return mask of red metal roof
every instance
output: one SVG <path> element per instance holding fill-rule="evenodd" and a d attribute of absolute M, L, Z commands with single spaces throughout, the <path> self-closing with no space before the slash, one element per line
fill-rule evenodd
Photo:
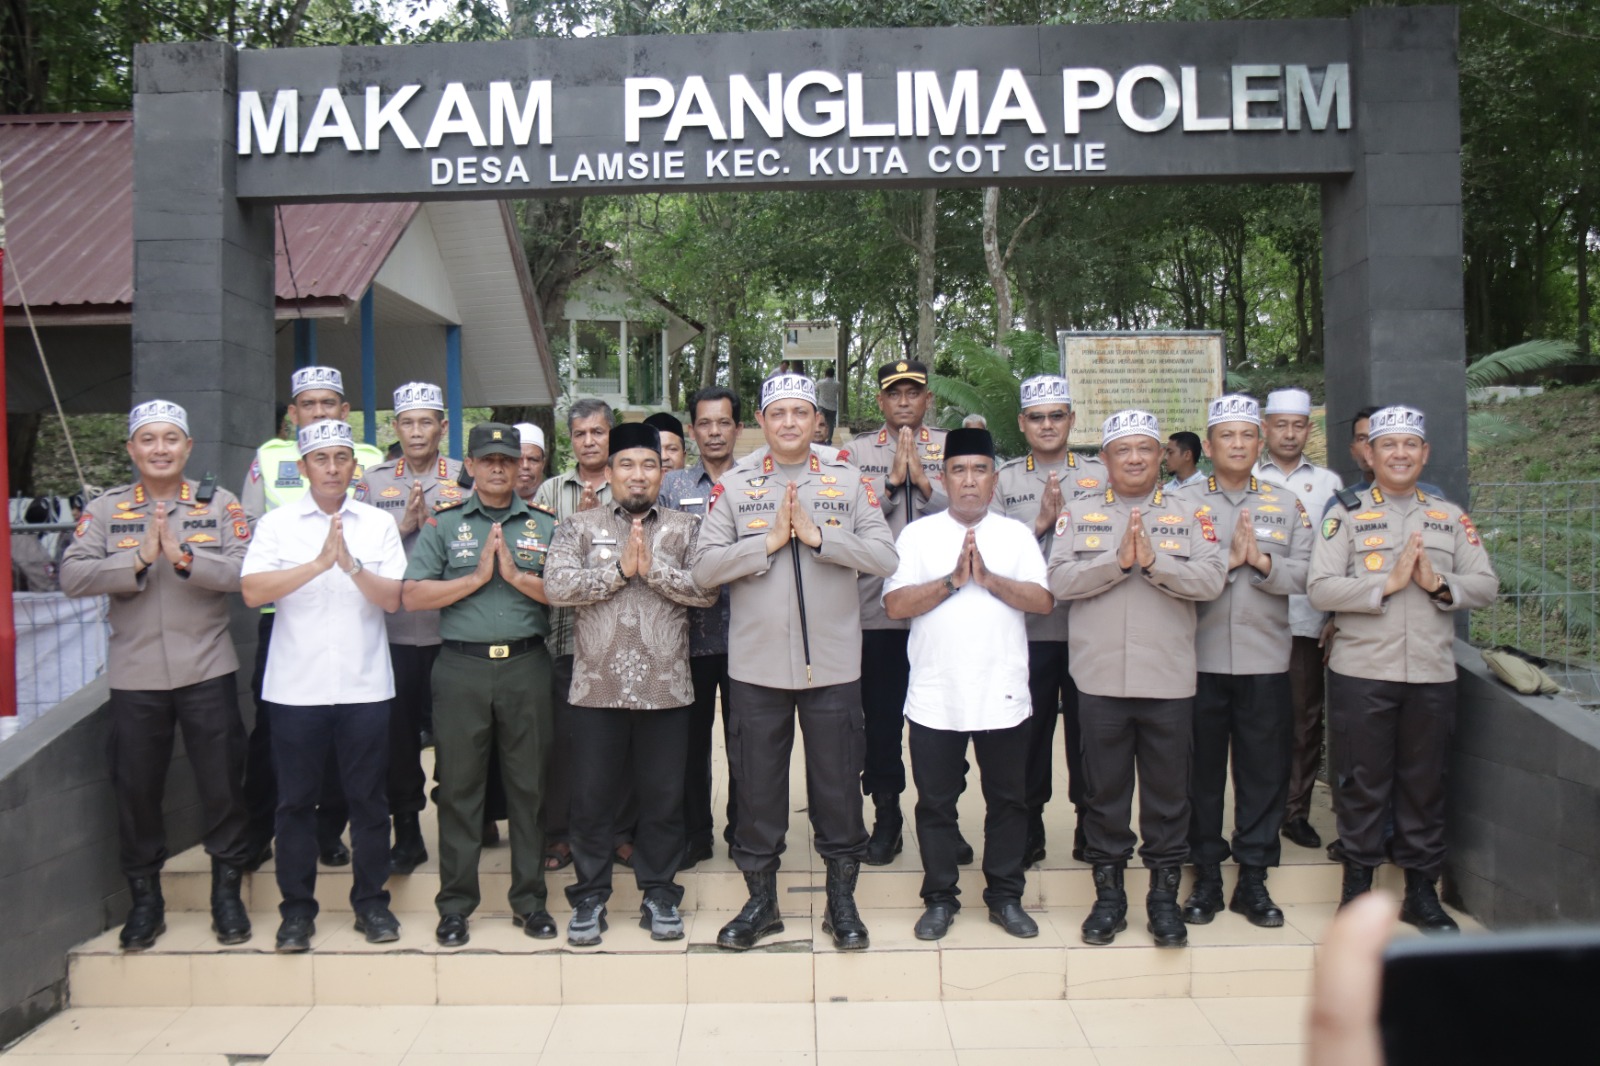
<path fill-rule="evenodd" d="M 133 120 L 127 111 L 88 114 L 0 117 L 0 177 L 6 221 L 5 306 L 21 307 L 15 279 L 20 273 L 29 304 L 38 312 L 127 313 L 133 297 L 132 185 L 133 171 Z M 276 294 L 280 304 L 298 301 L 355 301 L 366 290 L 415 214 L 417 203 L 289 204 L 276 209 Z"/>

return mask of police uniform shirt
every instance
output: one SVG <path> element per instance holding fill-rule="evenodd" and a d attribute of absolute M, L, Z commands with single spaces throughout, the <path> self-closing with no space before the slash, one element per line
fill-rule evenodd
<path fill-rule="evenodd" d="M 1451 682 L 1457 678 L 1453 647 L 1455 628 L 1450 613 L 1489 605 L 1496 597 L 1499 582 L 1470 517 L 1457 505 L 1418 489 L 1390 497 L 1377 486 L 1357 494 L 1359 505 L 1352 510 L 1337 503 L 1323 519 L 1312 556 L 1308 582 L 1310 601 L 1320 610 L 1336 612 L 1336 628 L 1329 666 L 1336 673 L 1370 680 L 1413 683 Z M 1383 597 L 1383 586 L 1411 535 L 1420 532 L 1432 567 L 1450 588 L 1451 603 L 1436 601 L 1412 580 L 1391 596 Z"/>
<path fill-rule="evenodd" d="M 461 462 L 440 455 L 419 475 L 411 472 L 404 457 L 388 460 L 368 470 L 365 477 L 356 489 L 355 498 L 388 513 L 399 527 L 409 499 L 413 483 L 422 485 L 425 512 L 432 513 L 463 500 L 467 492 L 458 485 Z M 391 644 L 411 646 L 431 646 L 440 643 L 438 611 L 408 611 L 402 607 L 386 617 L 388 640 Z M 412 553 L 422 530 L 421 526 L 409 534 L 402 535 L 402 544 L 408 558 Z"/>
<path fill-rule="evenodd" d="M 268 511 L 299 499 L 308 488 L 297 466 L 301 457 L 296 440 L 274 438 L 261 445 L 249 468 L 239 499 L 251 524 Z M 384 461 L 384 453 L 371 444 L 360 442 L 353 446 L 357 467 L 348 493 L 354 497 L 367 469 L 374 468 Z"/>
<path fill-rule="evenodd" d="M 1199 512 L 1200 504 L 1189 494 L 1170 495 L 1158 487 L 1147 497 L 1126 500 L 1109 488 L 1095 497 L 1074 501 L 1057 519 L 1049 572 L 1049 587 L 1058 600 L 1071 601 L 1069 647 L 1070 673 L 1081 691 L 1102 697 L 1173 699 L 1191 698 L 1196 691 L 1195 602 L 1215 599 L 1225 583 L 1227 555 L 1211 520 Z M 1147 572 L 1135 564 L 1124 573 L 1116 556 L 1133 507 L 1138 507 L 1155 556 Z"/>
<path fill-rule="evenodd" d="M 883 578 L 894 572 L 897 558 L 880 499 L 870 481 L 857 467 L 813 454 L 793 467 L 777 465 L 769 454 L 759 467 L 730 469 L 716 486 L 714 502 L 701 527 L 693 569 L 694 581 L 706 587 L 727 583 L 730 591 L 729 676 L 750 685 L 793 690 L 808 687 L 792 552 L 799 553 L 814 687 L 841 684 L 859 680 L 861 643 L 857 572 Z M 816 550 L 797 541 L 769 556 L 764 542 L 791 481 L 798 485 L 798 501 L 821 530 L 821 545 Z"/>
<path fill-rule="evenodd" d="M 442 639 L 474 643 L 502 643 L 550 634 L 550 624 L 547 606 L 527 596 L 508 583 L 497 567 L 489 582 L 466 597 L 440 610 L 440 632 Z M 496 519 L 474 492 L 463 503 L 449 506 L 428 517 L 407 564 L 404 580 L 451 580 L 467 576 L 476 569 L 481 551 L 486 545 Z M 546 556 L 556 523 L 551 513 L 532 506 L 514 495 L 501 520 L 504 540 L 518 569 L 542 575 Z"/>
<path fill-rule="evenodd" d="M 108 649 L 108 676 L 112 689 L 170 691 L 235 672 L 239 663 L 228 631 L 229 607 L 226 594 L 239 590 L 241 568 L 252 534 L 239 501 L 228 491 L 218 488 L 208 502 L 196 499 L 196 482 L 184 480 L 175 500 L 165 500 L 168 524 L 178 542 L 193 553 L 185 576 L 161 555 L 139 575 L 139 547 L 154 527 L 155 502 L 142 483 L 115 487 L 89 504 L 82 514 L 61 565 L 61 586 L 68 596 L 108 595 L 111 636 Z"/>
<path fill-rule="evenodd" d="M 1247 562 L 1229 571 L 1220 596 L 1197 605 L 1196 661 L 1200 672 L 1233 675 L 1276 674 L 1289 670 L 1292 644 L 1288 596 L 1304 593 L 1313 539 L 1311 521 L 1296 496 L 1251 477 L 1239 492 L 1223 489 L 1213 474 L 1198 493 L 1199 512 L 1213 522 L 1224 556 L 1228 556 L 1241 509 L 1247 509 L 1258 549 L 1271 560 L 1269 573 L 1264 575 Z"/>
<path fill-rule="evenodd" d="M 1258 480 L 1285 488 L 1299 499 L 1309 515 L 1317 516 L 1323 513 L 1329 500 L 1342 486 L 1340 479 L 1332 470 L 1317 466 L 1303 459 L 1294 470 L 1286 473 L 1268 457 L 1258 460 L 1251 472 Z M 1294 636 L 1318 637 L 1326 620 L 1324 614 L 1313 607 L 1306 596 L 1295 595 L 1290 598 L 1289 606 L 1291 631 Z"/>
<path fill-rule="evenodd" d="M 892 490 L 888 484 L 888 474 L 899 448 L 899 434 L 885 425 L 878 430 L 858 434 L 847 449 L 848 460 L 872 480 L 892 537 L 897 537 L 911 520 L 945 510 L 949 502 L 943 484 L 944 443 L 948 431 L 925 426 L 913 430 L 914 447 L 930 486 L 930 496 L 925 500 L 910 478 Z M 882 606 L 882 579 L 865 573 L 860 579 L 859 604 L 862 629 L 910 629 L 910 620 L 891 620 Z"/>
<path fill-rule="evenodd" d="M 1047 487 L 1049 475 L 1053 472 L 1057 474 L 1064 503 L 1099 494 L 1105 489 L 1105 468 L 1098 458 L 1076 454 L 1069 450 L 1062 462 L 1053 467 L 1037 462 L 1032 453 L 1000 465 L 998 486 L 990 509 L 1021 522 L 1031 531 L 1038 516 L 1040 500 Z M 1068 641 L 1068 604 L 1058 602 L 1048 615 L 1026 614 L 1026 626 L 1029 641 Z M 1049 560 L 1054 542 L 1054 515 L 1050 525 L 1038 540 L 1042 558 Z"/>
<path fill-rule="evenodd" d="M 694 515 L 702 520 L 708 511 L 714 482 L 701 461 L 686 469 L 667 472 L 663 478 L 658 500 L 659 506 Z M 708 608 L 688 608 L 688 617 L 691 657 L 724 654 L 728 652 L 729 596 L 726 586 L 720 586 L 717 602 Z"/>
<path fill-rule="evenodd" d="M 835 459 L 845 462 L 852 462 L 851 455 L 847 448 L 840 448 L 830 445 L 813 443 L 809 446 L 813 452 L 826 461 Z M 764 442 L 750 453 L 736 461 L 735 467 L 753 467 L 759 465 L 770 453 L 770 447 Z"/>

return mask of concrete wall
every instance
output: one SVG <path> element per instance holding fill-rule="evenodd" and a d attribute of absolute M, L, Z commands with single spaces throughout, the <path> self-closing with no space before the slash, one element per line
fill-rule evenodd
<path fill-rule="evenodd" d="M 122 920 L 130 900 L 119 869 L 116 809 L 110 778 L 108 688 L 103 678 L 86 687 L 0 746 L 0 909 L 7 931 L 0 939 L 0 1047 L 19 1036 L 64 1005 L 68 950 Z M 193 778 L 180 745 L 169 777 L 166 801 L 169 848 L 175 853 L 198 841 L 200 828 Z"/>
<path fill-rule="evenodd" d="M 1494 678 L 1477 650 L 1458 640 L 1456 648 L 1460 670 L 1458 714 L 1451 767 L 1446 898 L 1497 930 L 1553 922 L 1600 922 L 1600 717 L 1562 698 L 1521 696 Z"/>

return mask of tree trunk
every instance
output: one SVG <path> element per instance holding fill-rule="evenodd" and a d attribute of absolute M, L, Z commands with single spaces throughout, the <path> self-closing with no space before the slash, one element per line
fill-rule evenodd
<path fill-rule="evenodd" d="M 715 385 L 719 359 L 720 331 L 720 323 L 714 303 L 708 313 L 702 340 L 702 350 L 700 362 L 700 388 L 706 388 Z"/>
<path fill-rule="evenodd" d="M 1580 357 L 1587 359 L 1592 353 L 1589 270 L 1589 237 L 1592 221 L 1592 153 L 1593 135 L 1589 120 L 1589 104 L 1586 98 L 1579 103 L 1579 121 L 1578 180 L 1574 211 L 1574 227 L 1577 245 L 1575 249 L 1577 345 Z"/>
<path fill-rule="evenodd" d="M 917 229 L 917 298 L 918 312 L 916 345 L 917 359 L 932 367 L 935 357 L 935 333 L 936 323 L 934 302 L 936 293 L 937 204 L 938 190 L 933 188 L 922 190 L 920 219 Z"/>
<path fill-rule="evenodd" d="M 1001 189 L 995 185 L 984 188 L 983 199 L 981 238 L 985 263 L 995 298 L 996 327 L 994 345 L 997 352 L 1004 352 L 1012 318 L 1012 300 L 1010 283 L 999 247 L 998 230 L 998 215 Z"/>
<path fill-rule="evenodd" d="M 1294 306 L 1296 339 L 1295 360 L 1297 364 L 1303 364 L 1308 360 L 1310 347 L 1310 331 L 1307 318 L 1307 302 L 1308 276 L 1307 261 L 1303 256 L 1295 255 L 1293 262 L 1295 273 L 1295 285 Z M 1287 353 L 1280 352 L 1276 361 L 1280 366 L 1287 362 Z"/>

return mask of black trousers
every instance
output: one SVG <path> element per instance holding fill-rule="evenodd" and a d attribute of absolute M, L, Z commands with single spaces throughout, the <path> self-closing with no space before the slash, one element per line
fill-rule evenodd
<path fill-rule="evenodd" d="M 1092 863 L 1124 863 L 1133 857 L 1136 840 L 1142 841 L 1138 853 L 1146 866 L 1152 869 L 1181 864 L 1188 858 L 1187 832 L 1190 819 L 1188 797 L 1192 735 L 1192 698 L 1170 700 L 1109 697 L 1080 693 L 1079 705 L 1086 787 L 1083 824 L 1086 836 L 1085 858 Z M 1140 804 L 1140 831 L 1137 839 L 1130 826 L 1136 769 Z"/>
<path fill-rule="evenodd" d="M 1288 784 L 1294 734 L 1288 674 L 1227 675 L 1199 672 L 1193 719 L 1193 757 L 1190 791 L 1189 847 L 1191 860 L 1198 864 L 1219 864 L 1231 857 L 1241 865 L 1271 867 L 1280 864 L 1280 833 Z M 1231 753 L 1234 794 L 1234 829 L 1231 846 L 1223 837 L 1224 801 Z"/>
<path fill-rule="evenodd" d="M 1032 706 L 1030 740 L 1027 758 L 1027 801 L 1030 833 L 1043 837 L 1043 810 L 1053 795 L 1053 747 L 1058 716 L 1062 720 L 1066 761 L 1068 769 L 1068 799 L 1081 814 L 1084 797 L 1078 690 L 1068 671 L 1068 641 L 1029 641 L 1029 683 Z"/>
<path fill-rule="evenodd" d="M 1447 764 L 1456 711 L 1456 682 L 1426 683 L 1385 682 L 1347 676 L 1329 671 L 1329 718 L 1336 819 L 1340 841 L 1349 860 L 1372 868 L 1385 861 L 1384 834 L 1387 811 L 1392 804 L 1394 822 L 1393 855 L 1396 865 L 1437 878 L 1445 858 L 1445 816 Z"/>
<path fill-rule="evenodd" d="M 440 645 L 415 646 L 390 643 L 389 648 L 394 675 L 396 694 L 391 706 L 390 725 L 390 751 L 387 789 L 391 814 L 420 813 L 426 806 L 426 776 L 422 768 L 420 736 L 424 728 L 431 730 L 432 712 L 431 673 Z"/>
<path fill-rule="evenodd" d="M 689 707 L 660 710 L 633 710 L 575 707 L 572 714 L 573 756 L 570 834 L 577 880 L 565 890 L 573 906 L 590 895 L 606 900 L 611 896 L 617 796 L 627 784 L 638 798 L 638 816 L 632 861 L 635 879 L 644 896 L 678 904 L 684 890 L 673 881 L 684 849 L 683 774 L 688 744 Z"/>
<path fill-rule="evenodd" d="M 546 844 L 568 841 L 572 787 L 573 739 L 571 733 L 571 717 L 573 709 L 568 701 L 575 656 L 565 655 L 552 658 L 552 678 L 553 740 L 549 751 L 540 818 Z"/>
<path fill-rule="evenodd" d="M 250 854 L 243 789 L 246 739 L 238 705 L 235 672 L 174 690 L 110 690 L 112 780 L 118 805 L 121 871 L 130 878 L 158 874 L 168 856 L 163 813 L 163 798 L 177 730 L 182 732 L 185 751 L 194 773 L 203 823 L 202 841 L 208 854 L 231 865 L 242 865 Z"/>
<path fill-rule="evenodd" d="M 315 917 L 319 910 L 315 894 L 318 854 L 315 810 L 330 759 L 335 763 L 350 810 L 353 882 L 350 897 L 352 909 L 359 914 L 378 906 L 388 907 L 390 897 L 384 886 L 389 873 L 389 815 L 386 793 L 390 704 L 386 701 L 360 704 L 312 706 L 272 705 L 274 754 L 278 771 L 278 795 L 276 876 L 282 899 L 279 910 L 282 917 Z"/>
<path fill-rule="evenodd" d="M 279 800 L 275 768 L 271 713 L 272 705 L 264 701 L 262 693 L 275 613 L 267 612 L 259 616 L 257 654 L 252 674 L 251 688 L 256 707 L 255 722 L 249 736 L 244 781 L 244 791 L 249 820 L 248 837 L 253 853 L 274 837 Z M 316 824 L 317 839 L 326 844 L 339 840 L 348 819 L 348 812 L 335 762 L 331 754 L 323 776 L 325 791 L 317 801 Z"/>
<path fill-rule="evenodd" d="M 959 909 L 957 849 L 961 841 L 956 803 L 965 787 L 967 749 L 970 740 L 978 764 L 985 803 L 983 866 L 986 882 L 984 900 L 991 909 L 1009 901 L 1020 902 L 1025 885 L 1024 858 L 1027 837 L 1026 772 L 1033 725 L 1027 719 L 1008 729 L 968 732 L 934 729 L 910 721 L 908 746 L 918 795 L 915 816 L 920 854 L 924 870 L 921 894 L 925 903 L 943 902 Z"/>
<path fill-rule="evenodd" d="M 826 860 L 859 859 L 865 854 L 868 837 L 857 787 L 865 751 L 864 722 L 858 682 L 799 690 L 770 688 L 732 681 L 733 712 L 729 717 L 729 769 L 738 790 L 738 807 L 732 853 L 736 866 L 743 872 L 775 872 L 780 865 L 789 818 L 789 768 L 797 716 L 804 735 L 809 814 L 818 853 Z"/>
<path fill-rule="evenodd" d="M 723 735 L 726 744 L 731 700 L 726 654 L 711 654 L 691 657 L 690 662 L 695 698 L 688 711 L 687 746 L 683 803 L 686 841 L 711 844 L 714 838 L 714 822 L 711 804 L 714 788 L 712 764 L 713 738 L 717 698 L 720 693 L 723 710 Z M 731 843 L 736 813 L 736 797 L 730 776 L 725 815 L 724 839 Z"/>
<path fill-rule="evenodd" d="M 1292 640 L 1290 676 L 1293 735 L 1292 765 L 1286 800 L 1285 822 L 1308 818 L 1312 793 L 1322 762 L 1324 735 L 1324 710 L 1325 672 L 1322 649 L 1314 637 L 1294 636 Z"/>
<path fill-rule="evenodd" d="M 904 710 L 909 682 L 908 630 L 862 630 L 862 676 L 859 683 L 861 704 L 865 715 L 865 759 L 860 781 L 862 794 L 898 796 L 905 791 L 906 778 L 902 752 L 902 738 L 904 731 Z"/>

